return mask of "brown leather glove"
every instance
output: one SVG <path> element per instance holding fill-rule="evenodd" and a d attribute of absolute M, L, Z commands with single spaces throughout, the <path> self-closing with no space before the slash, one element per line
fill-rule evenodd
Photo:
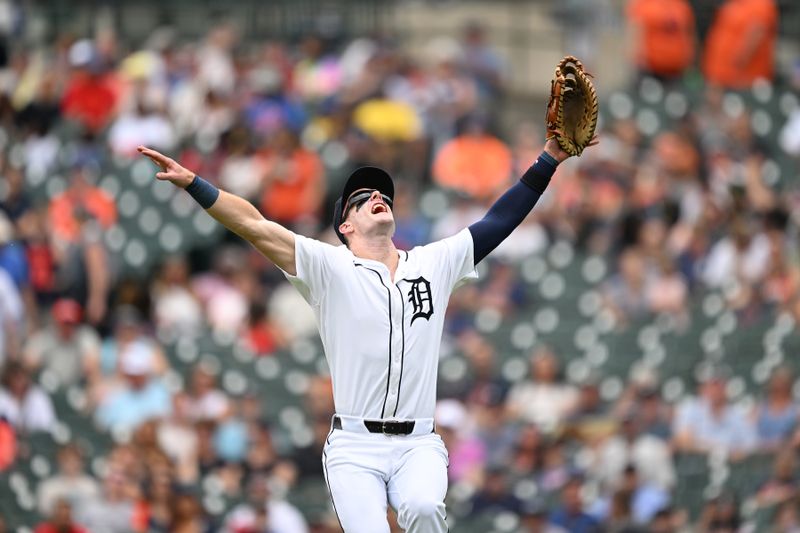
<path fill-rule="evenodd" d="M 587 146 L 596 144 L 595 133 L 598 117 L 598 99 L 589 73 L 585 71 L 581 62 L 573 56 L 565 56 L 556 67 L 555 76 L 551 83 L 551 92 L 546 115 L 547 139 L 556 138 L 561 148 L 570 155 L 579 156 Z"/>

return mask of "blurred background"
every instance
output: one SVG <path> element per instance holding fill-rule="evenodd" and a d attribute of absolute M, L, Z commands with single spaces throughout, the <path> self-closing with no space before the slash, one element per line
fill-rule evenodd
<path fill-rule="evenodd" d="M 491 202 L 521 175 L 541 151 L 545 102 L 555 64 L 566 52 L 578 55 L 594 75 L 601 101 L 600 145 L 561 165 L 547 192 L 523 225 L 480 266 L 481 280 L 453 294 L 443 343 L 436 424 L 450 452 L 449 529 L 459 532 L 800 532 L 798 351 L 800 347 L 800 6 L 793 0 L 330 1 L 155 1 L 4 0 L 0 10 L 0 531 L 121 533 L 138 532 L 326 533 L 340 531 L 324 485 L 320 455 L 333 410 L 327 367 L 310 310 L 275 267 L 213 221 L 188 195 L 154 179 L 154 165 L 135 156 L 139 143 L 161 149 L 224 189 L 248 198 L 267 216 L 302 234 L 337 243 L 330 227 L 332 204 L 349 172 L 362 164 L 382 165 L 397 179 L 395 244 L 402 250 L 453 234 L 482 216 Z"/>

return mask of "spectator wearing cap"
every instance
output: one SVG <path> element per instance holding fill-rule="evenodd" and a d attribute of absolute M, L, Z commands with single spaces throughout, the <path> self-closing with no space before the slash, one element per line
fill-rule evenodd
<path fill-rule="evenodd" d="M 118 389 L 108 394 L 101 402 L 96 412 L 96 418 L 99 425 L 114 430 L 132 430 L 145 421 L 166 416 L 171 412 L 172 407 L 170 394 L 162 380 L 155 375 L 156 365 L 155 355 L 142 343 L 131 343 L 120 355 L 120 371 L 124 379 Z"/>
<path fill-rule="evenodd" d="M 56 301 L 51 308 L 51 321 L 43 328 L 32 335 L 23 348 L 23 356 L 26 365 L 33 369 L 48 372 L 58 380 L 59 385 L 66 387 L 77 384 L 82 380 L 88 371 L 92 361 L 98 357 L 100 346 L 100 338 L 92 327 L 82 323 L 83 310 L 77 301 L 63 298 Z"/>
<path fill-rule="evenodd" d="M 560 504 L 550 513 L 550 522 L 567 530 L 571 533 L 598 533 L 603 530 L 601 524 L 594 518 L 584 511 L 584 502 L 581 493 L 583 485 L 583 477 L 577 474 L 572 476 L 562 488 L 560 494 Z"/>
<path fill-rule="evenodd" d="M 684 401 L 677 409 L 673 424 L 674 444 L 677 449 L 684 452 L 705 453 L 713 451 L 725 451 L 733 458 L 740 458 L 755 450 L 757 443 L 757 433 L 752 421 L 740 407 L 727 400 L 726 387 L 730 373 L 727 369 L 721 367 L 707 370 L 699 387 L 699 396 Z"/>
<path fill-rule="evenodd" d="M 66 501 L 74 505 L 78 505 L 84 500 L 96 497 L 99 493 L 99 486 L 96 480 L 85 472 L 80 450 L 75 444 L 69 444 L 59 449 L 57 457 L 58 473 L 42 481 L 37 487 L 37 510 L 42 516 L 51 515 L 59 501 Z"/>
<path fill-rule="evenodd" d="M 60 499 L 56 501 L 49 519 L 39 525 L 34 529 L 34 533 L 89 533 L 89 531 L 74 522 L 72 514 L 72 505 L 67 499 Z"/>
<path fill-rule="evenodd" d="M 131 305 L 124 304 L 115 308 L 112 317 L 113 335 L 104 339 L 99 351 L 87 360 L 87 377 L 89 384 L 92 402 L 96 405 L 117 385 L 121 377 L 120 367 L 122 354 L 131 345 L 137 344 L 142 348 L 149 351 L 154 362 L 154 374 L 159 376 L 164 374 L 168 366 L 168 362 L 159 344 L 145 332 L 145 323 L 139 310 Z"/>
<path fill-rule="evenodd" d="M 520 533 L 568 533 L 567 530 L 550 522 L 548 516 L 548 509 L 544 502 L 540 499 L 522 503 L 519 513 L 520 521 Z"/>
<path fill-rule="evenodd" d="M 550 347 L 542 346 L 535 349 L 531 355 L 531 376 L 529 380 L 520 381 L 512 387 L 508 399 L 508 406 L 510 414 L 524 422 L 533 423 L 551 430 L 564 421 L 567 416 L 575 409 L 578 398 L 577 390 L 573 386 L 563 382 L 559 377 L 559 370 L 558 359 Z"/>
<path fill-rule="evenodd" d="M 0 382 L 0 418 L 5 418 L 18 430 L 25 432 L 52 431 L 57 421 L 55 411 L 51 399 L 43 389 L 31 382 L 31 376 L 23 365 L 13 361 L 6 363 Z"/>

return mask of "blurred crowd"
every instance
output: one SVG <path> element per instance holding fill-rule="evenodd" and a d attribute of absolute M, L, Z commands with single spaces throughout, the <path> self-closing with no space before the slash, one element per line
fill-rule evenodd
<path fill-rule="evenodd" d="M 37 49 L 3 46 L 0 97 L 0 472 L 26 462 L 26 438 L 38 432 L 55 432 L 60 424 L 51 391 L 78 390 L 85 396 L 81 411 L 116 442 L 97 470 L 79 444 L 66 443 L 53 458 L 56 470 L 36 487 L 37 532 L 209 531 L 291 533 L 339 531 L 333 512 L 305 516 L 284 498 L 301 482 L 322 479 L 321 453 L 333 410 L 329 380 L 322 374 L 311 379 L 302 405 L 314 435 L 307 447 L 292 446 L 264 410 L 257 388 L 234 394 L 221 387 L 217 365 L 200 363 L 178 381 L 163 339 L 225 334 L 259 357 L 272 357 L 297 339 L 316 335 L 314 319 L 274 266 L 229 236 L 191 254 L 163 254 L 155 271 L 128 277 L 104 239 L 119 223 L 120 198 L 98 184 L 110 165 L 132 165 L 140 143 L 165 151 L 220 187 L 251 200 L 267 217 L 301 233 L 336 243 L 329 224 L 332 203 L 350 171 L 363 163 L 385 167 L 396 179 L 396 245 L 405 249 L 453 234 L 475 220 L 533 162 L 543 144 L 539 122 L 501 120 L 511 69 L 478 23 L 468 24 L 457 38 L 436 38 L 418 59 L 387 35 L 332 42 L 312 33 L 296 41 L 240 42 L 235 27 L 221 22 L 200 41 L 186 42 L 168 28 L 157 29 L 143 45 L 131 48 L 108 26 L 89 38 L 65 35 Z M 781 147 L 766 147 L 754 133 L 749 108 L 729 105 L 728 92 L 800 83 L 791 73 L 776 73 L 774 61 L 778 11 L 772 0 L 723 1 L 703 41 L 697 41 L 692 11 L 685 0 L 631 0 L 627 13 L 634 40 L 636 79 L 677 87 L 698 65 L 707 82 L 676 125 L 650 135 L 633 119 L 605 117 L 600 145 L 563 165 L 534 212 L 491 257 L 482 281 L 462 289 L 452 300 L 446 340 L 469 361 L 464 379 L 442 385 L 435 421 L 449 451 L 453 517 L 509 512 L 519 517 L 519 532 L 678 531 L 694 527 L 687 510 L 678 505 L 676 461 L 681 455 L 719 455 L 732 462 L 765 455 L 773 465 L 745 495 L 721 494 L 705 503 L 695 531 L 732 532 L 746 528 L 741 503 L 773 511 L 772 531 L 800 532 L 797 462 L 799 410 L 792 367 L 777 366 L 755 402 L 747 408 L 729 400 L 730 369 L 714 365 L 701 375 L 695 392 L 676 404 L 665 401 L 657 373 L 636 373 L 614 401 L 602 397 L 599 375 L 574 383 L 567 379 L 557 349 L 539 344 L 530 353 L 530 370 L 513 381 L 500 374 L 498 346 L 474 328 L 475 313 L 490 308 L 507 320 L 531 311 L 532 302 L 518 268 L 521 261 L 565 240 L 585 254 L 605 257 L 612 268 L 598 281 L 599 309 L 620 330 L 655 316 L 667 316 L 679 330 L 691 327 L 688 309 L 698 294 L 715 291 L 742 326 L 773 316 L 800 321 L 800 276 L 797 233 L 800 196 L 796 176 L 769 177 L 774 150 L 800 157 L 800 110 L 782 124 Z M 210 483 L 237 505 L 219 517 L 205 508 L 200 487 Z M 430 188 L 447 191 L 445 206 L 426 210 L 418 200 Z M 30 192 L 57 174 L 66 178 L 42 197 Z"/>

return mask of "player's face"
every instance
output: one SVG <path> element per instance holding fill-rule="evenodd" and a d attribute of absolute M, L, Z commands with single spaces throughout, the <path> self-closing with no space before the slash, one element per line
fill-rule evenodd
<path fill-rule="evenodd" d="M 351 223 L 354 228 L 360 229 L 362 233 L 370 233 L 379 228 L 388 228 L 389 232 L 393 232 L 394 224 L 392 209 L 392 200 L 387 196 L 374 189 L 359 189 L 352 194 L 346 202 L 343 219 Z"/>

